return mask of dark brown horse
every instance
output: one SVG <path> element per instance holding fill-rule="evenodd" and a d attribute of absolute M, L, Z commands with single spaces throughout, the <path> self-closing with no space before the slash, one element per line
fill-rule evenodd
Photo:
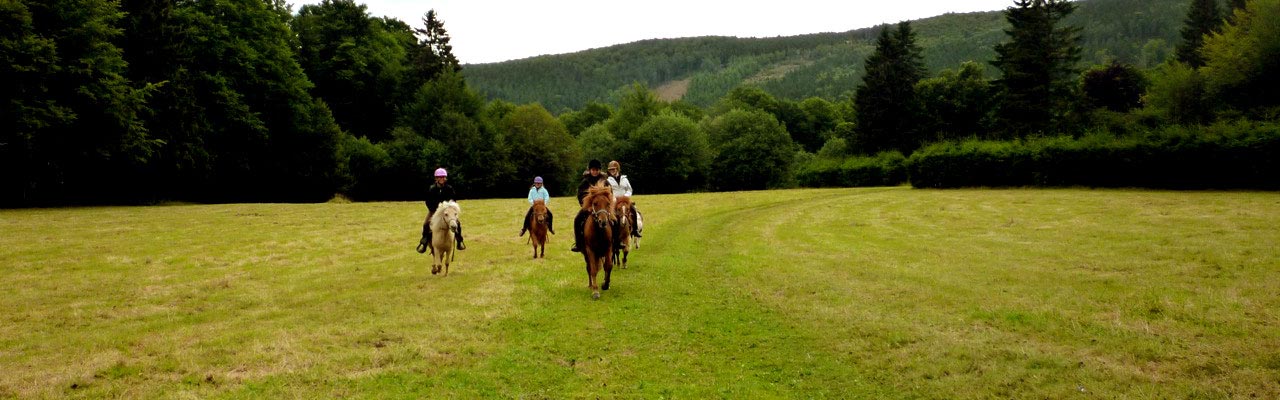
<path fill-rule="evenodd" d="M 583 253 L 589 278 L 589 286 L 592 291 L 592 299 L 599 299 L 601 290 L 608 290 L 613 263 L 614 227 L 615 220 L 612 211 L 612 192 L 608 187 L 598 186 L 589 189 L 588 194 L 583 198 L 582 210 L 590 213 L 583 227 Z M 604 283 L 598 286 L 597 274 L 603 268 L 605 272 Z"/>
<path fill-rule="evenodd" d="M 632 202 L 630 196 L 618 196 L 615 201 L 614 212 L 618 222 L 617 230 L 618 239 L 613 252 L 613 257 L 617 263 L 618 261 L 624 270 L 627 266 L 627 261 L 632 241 L 631 228 L 634 222 L 631 218 L 631 212 Z"/>
<path fill-rule="evenodd" d="M 539 199 L 534 201 L 532 213 L 529 218 L 528 225 L 530 228 L 530 242 L 533 247 L 533 258 L 545 257 L 545 246 L 548 236 L 548 227 L 547 220 L 548 210 L 543 199 Z"/>

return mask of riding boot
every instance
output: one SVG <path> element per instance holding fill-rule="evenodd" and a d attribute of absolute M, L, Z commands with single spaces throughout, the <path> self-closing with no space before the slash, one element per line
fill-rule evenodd
<path fill-rule="evenodd" d="M 583 241 L 583 230 L 588 214 L 586 211 L 580 211 L 578 215 L 575 217 L 574 226 L 575 241 L 571 251 L 576 252 L 581 252 L 581 245 Z"/>
<path fill-rule="evenodd" d="M 423 235 L 421 240 L 417 248 L 417 252 L 421 254 L 426 253 L 428 249 L 431 249 L 434 254 L 434 249 L 431 247 L 432 233 L 429 229 L 424 229 Z"/>
<path fill-rule="evenodd" d="M 549 208 L 547 211 L 547 219 L 548 231 L 552 234 L 554 235 L 555 233 L 553 225 L 553 215 Z"/>
<path fill-rule="evenodd" d="M 522 225 L 522 229 L 519 235 L 521 238 L 526 232 L 526 231 L 530 229 L 530 224 L 529 222 L 532 215 L 533 207 L 530 207 L 527 212 L 523 220 Z"/>
<path fill-rule="evenodd" d="M 421 254 L 425 253 L 430 246 L 431 231 L 428 224 L 424 224 L 421 240 L 416 249 L 417 252 Z"/>
<path fill-rule="evenodd" d="M 454 231 L 456 238 L 456 250 L 465 250 L 466 248 L 463 238 L 462 233 L 462 226 L 460 221 L 459 221 L 455 230 Z"/>

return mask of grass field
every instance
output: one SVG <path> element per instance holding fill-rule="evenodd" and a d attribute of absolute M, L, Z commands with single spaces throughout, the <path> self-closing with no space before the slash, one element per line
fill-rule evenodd
<path fill-rule="evenodd" d="M 1098 190 L 926 190 L 869 188 L 641 196 L 638 205 L 646 217 L 646 237 L 627 270 L 615 270 L 612 289 L 592 302 L 581 256 L 569 252 L 573 199 L 553 198 L 559 235 L 552 238 L 545 260 L 530 260 L 531 249 L 517 236 L 524 199 L 462 201 L 468 249 L 459 254 L 448 278 L 430 275 L 430 258 L 413 252 L 425 208 L 419 203 L 242 204 L 0 211 L 0 398 L 318 398 L 1011 398 L 1280 398 L 1280 193 Z"/>

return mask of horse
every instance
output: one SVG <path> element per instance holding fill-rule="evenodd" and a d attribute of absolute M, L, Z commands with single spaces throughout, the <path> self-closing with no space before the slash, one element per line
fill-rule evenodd
<path fill-rule="evenodd" d="M 432 240 L 431 244 L 433 258 L 432 271 L 433 275 L 440 273 L 443 268 L 444 276 L 448 275 L 449 264 L 456 255 L 455 251 L 456 241 L 454 233 L 457 228 L 460 214 L 460 207 L 455 201 L 443 201 L 439 205 L 430 222 L 430 228 L 432 232 Z"/>
<path fill-rule="evenodd" d="M 613 252 L 613 258 L 618 261 L 621 252 L 620 264 L 623 269 L 627 268 L 627 261 L 630 248 L 634 239 L 631 234 L 631 229 L 633 222 L 631 216 L 631 210 L 632 204 L 630 196 L 618 196 L 615 200 L 614 213 L 618 221 L 617 234 L 619 238 Z"/>
<path fill-rule="evenodd" d="M 583 227 L 583 245 L 582 249 L 589 279 L 589 287 L 592 291 L 592 299 L 600 299 L 600 290 L 609 290 L 611 273 L 613 265 L 614 226 L 615 218 L 612 212 L 612 192 L 608 187 L 596 186 L 589 189 L 582 202 L 582 210 L 590 213 Z M 597 285 L 597 275 L 602 267 L 605 272 L 603 285 Z"/>
<path fill-rule="evenodd" d="M 529 240 L 533 248 L 533 258 L 536 259 L 540 256 L 545 259 L 545 247 L 548 237 L 548 231 L 547 218 L 548 210 L 543 199 L 534 200 L 533 210 L 528 222 L 530 229 L 530 236 Z"/>

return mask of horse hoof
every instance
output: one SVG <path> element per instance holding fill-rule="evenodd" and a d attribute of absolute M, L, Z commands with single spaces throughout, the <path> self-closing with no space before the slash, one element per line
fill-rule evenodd
<path fill-rule="evenodd" d="M 599 300 L 599 299 L 601 296 L 600 292 L 596 291 L 597 292 L 593 292 L 592 297 L 593 300 Z"/>

